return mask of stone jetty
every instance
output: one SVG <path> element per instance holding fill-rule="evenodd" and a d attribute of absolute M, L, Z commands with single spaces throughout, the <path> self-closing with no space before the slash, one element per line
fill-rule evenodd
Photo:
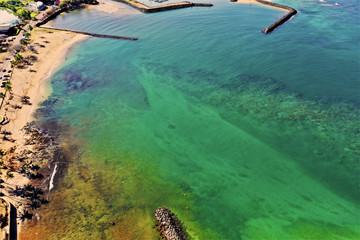
<path fill-rule="evenodd" d="M 62 28 L 50 27 L 46 27 L 42 26 L 38 28 L 42 28 L 51 30 L 55 30 L 71 32 L 80 34 L 87 35 L 95 37 L 106 38 L 116 39 L 129 40 L 134 41 L 138 40 L 138 38 L 132 37 L 118 36 L 114 35 L 110 35 L 102 34 L 92 33 L 81 31 L 74 30 Z"/>
<path fill-rule="evenodd" d="M 254 0 L 257 2 L 261 4 L 267 5 L 273 7 L 280 8 L 289 11 L 288 13 L 278 20 L 271 25 L 261 31 L 266 34 L 270 33 L 280 26 L 285 23 L 297 14 L 297 10 L 294 9 L 290 7 L 272 2 L 267 1 L 263 0 Z"/>
<path fill-rule="evenodd" d="M 158 222 L 159 226 L 158 227 L 159 232 L 161 233 L 166 240 L 185 240 L 189 239 L 189 238 L 181 223 L 173 213 L 166 207 L 159 207 L 155 212 L 155 218 Z"/>
<path fill-rule="evenodd" d="M 296 9 L 287 6 L 264 0 L 254 0 L 257 2 L 261 4 L 271 6 L 269 7 L 274 7 L 286 10 L 288 13 L 269 26 L 265 28 L 265 29 L 261 31 L 266 34 L 270 33 L 280 26 L 285 23 L 298 13 Z M 237 2 L 237 0 L 230 0 L 230 2 Z"/>
<path fill-rule="evenodd" d="M 36 24 L 35 26 L 41 28 L 56 30 L 71 32 L 77 33 L 80 34 L 87 35 L 95 37 L 105 38 L 118 39 L 129 40 L 134 41 L 138 40 L 138 38 L 132 37 L 118 36 L 114 35 L 102 34 L 93 33 L 82 31 L 73 30 L 69 29 L 62 28 L 48 27 L 50 26 L 44 27 L 43 25 L 56 18 L 58 15 L 72 9 L 58 9 L 60 10 L 53 11 L 53 12 L 49 14 Z"/>
<path fill-rule="evenodd" d="M 51 12 L 38 22 L 34 25 L 37 27 L 39 27 L 45 24 L 54 19 L 59 15 L 64 12 L 68 10 L 65 9 L 59 9 Z"/>
<path fill-rule="evenodd" d="M 115 1 L 120 2 L 128 5 L 144 13 L 151 13 L 164 11 L 193 7 L 211 7 L 214 6 L 210 3 L 194 3 L 187 1 L 169 4 L 154 7 L 150 7 L 146 5 L 135 0 L 112 0 Z"/>

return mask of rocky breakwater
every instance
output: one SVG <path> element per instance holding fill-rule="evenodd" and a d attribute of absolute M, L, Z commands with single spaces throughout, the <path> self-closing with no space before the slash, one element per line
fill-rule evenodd
<path fill-rule="evenodd" d="M 76 33 L 90 36 L 95 37 L 103 38 L 118 39 L 129 40 L 133 41 L 137 41 L 139 39 L 137 38 L 131 37 L 119 36 L 103 34 L 92 33 L 81 31 L 74 30 L 62 28 L 50 27 L 43 27 L 41 26 L 40 28 L 48 29 L 53 30 L 63 31 Z"/>
<path fill-rule="evenodd" d="M 273 7 L 280 8 L 289 11 L 289 13 L 288 13 L 278 20 L 263 30 L 261 31 L 266 34 L 270 33 L 278 27 L 280 26 L 289 20 L 294 16 L 297 14 L 297 10 L 287 6 L 263 0 L 255 0 L 256 2 Z"/>
<path fill-rule="evenodd" d="M 279 8 L 288 11 L 288 13 L 269 26 L 265 28 L 265 29 L 261 31 L 266 34 L 270 33 L 280 26 L 285 23 L 298 13 L 297 10 L 287 6 L 275 3 L 263 0 L 254 0 L 257 2 L 261 4 L 267 5 L 273 7 Z M 239 0 L 230 0 L 230 2 L 236 2 Z"/>
<path fill-rule="evenodd" d="M 159 231 L 163 236 L 166 240 L 185 240 L 189 239 L 189 238 L 187 234 L 181 223 L 173 213 L 166 207 L 159 207 L 155 212 L 155 218 L 158 222 L 158 229 Z"/>
<path fill-rule="evenodd" d="M 179 3 L 169 4 L 167 5 L 155 7 L 152 7 L 143 11 L 146 13 L 151 13 L 164 11 L 173 10 L 184 8 L 195 7 L 210 7 L 214 6 L 210 3 L 199 3 L 185 2 L 181 2 Z"/>
<path fill-rule="evenodd" d="M 115 1 L 123 3 L 128 5 L 144 13 L 152 13 L 164 11 L 173 10 L 184 8 L 195 7 L 211 7 L 214 6 L 210 3 L 193 3 L 188 1 L 180 2 L 164 5 L 154 7 L 150 7 L 146 5 L 135 0 L 113 0 Z"/>

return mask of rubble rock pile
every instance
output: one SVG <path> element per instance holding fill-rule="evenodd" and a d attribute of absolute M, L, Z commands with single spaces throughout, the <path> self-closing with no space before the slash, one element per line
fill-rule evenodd
<path fill-rule="evenodd" d="M 166 240 L 185 240 L 189 239 L 181 223 L 173 213 L 166 207 L 159 207 L 155 212 L 155 219 L 157 220 L 159 224 L 158 228 L 159 232 L 163 235 Z"/>

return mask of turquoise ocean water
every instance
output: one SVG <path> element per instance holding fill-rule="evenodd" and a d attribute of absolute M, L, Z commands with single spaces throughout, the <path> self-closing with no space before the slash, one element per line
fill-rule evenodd
<path fill-rule="evenodd" d="M 67 124 L 73 133 L 72 140 L 77 142 L 78 148 L 66 174 L 50 197 L 50 204 L 39 210 L 41 218 L 29 231 L 29 236 L 40 239 L 157 239 L 158 235 L 154 227 L 153 213 L 157 207 L 168 206 L 183 222 L 193 239 L 359 239 L 359 156 L 360 152 L 359 135 L 359 6 L 357 1 L 276 1 L 295 8 L 300 12 L 296 17 L 269 35 L 262 34 L 261 30 L 283 15 L 283 11 L 259 5 L 234 4 L 217 0 L 212 8 L 194 8 L 151 14 L 116 15 L 95 11 L 80 11 L 58 17 L 52 26 L 138 38 L 138 42 L 91 38 L 78 45 L 70 52 L 67 60 L 52 78 L 52 94 L 42 107 L 43 120 Z"/>

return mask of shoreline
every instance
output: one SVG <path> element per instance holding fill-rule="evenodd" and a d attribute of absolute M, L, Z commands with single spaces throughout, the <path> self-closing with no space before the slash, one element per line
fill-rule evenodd
<path fill-rule="evenodd" d="M 6 180 L 6 186 L 3 190 L 4 195 L 3 198 L 14 205 L 19 212 L 24 212 L 26 200 L 10 193 L 17 187 L 21 187 L 33 181 L 24 174 L 20 174 L 18 169 L 22 163 L 18 160 L 24 151 L 32 151 L 37 145 L 26 145 L 26 131 L 23 129 L 26 124 L 34 120 L 34 114 L 40 105 L 51 93 L 50 78 L 65 61 L 65 57 L 73 46 L 89 37 L 81 34 L 36 28 L 31 31 L 30 42 L 25 51 L 19 53 L 30 63 L 21 68 L 13 68 L 11 83 L 12 87 L 11 93 L 7 94 L 4 100 L 4 104 L 0 111 L 0 115 L 6 116 L 11 121 L 4 125 L 0 125 L 0 132 L 11 132 L 8 138 L 12 141 L 7 141 L 1 138 L 1 149 L 8 153 L 3 157 L 4 165 L 14 165 L 17 170 L 11 171 L 13 177 Z M 22 104 L 21 100 L 23 96 L 29 97 L 30 104 Z M 40 163 L 41 168 L 47 168 L 51 161 Z M 21 231 L 22 222 L 18 219 L 18 235 Z M 47 176 L 41 181 L 47 181 Z M 33 50 L 29 50 L 30 45 Z M 5 174 L 5 170 L 3 170 L 3 175 Z"/>
<path fill-rule="evenodd" d="M 241 4 L 252 4 L 265 5 L 255 0 L 237 0 L 236 2 L 232 2 L 230 3 Z M 273 6 L 270 7 L 275 8 L 283 11 L 288 12 L 286 9 L 279 7 Z M 273 0 L 265 0 L 268 2 L 273 3 Z M 271 6 L 266 5 L 265 6 L 269 7 Z"/>

